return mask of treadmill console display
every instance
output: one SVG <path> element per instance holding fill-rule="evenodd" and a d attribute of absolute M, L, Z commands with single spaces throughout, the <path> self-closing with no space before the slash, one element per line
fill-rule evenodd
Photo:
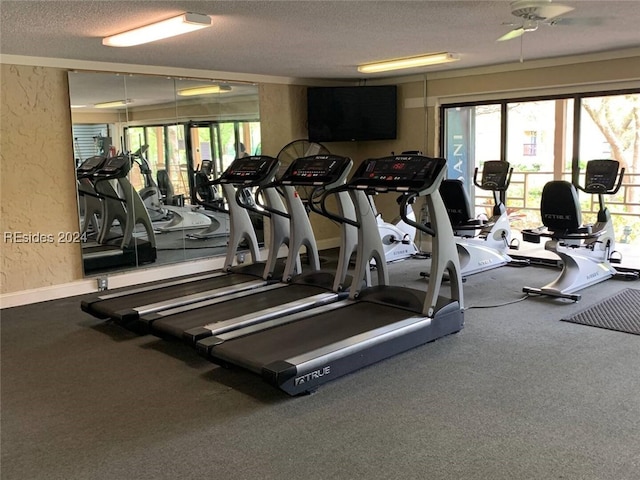
<path fill-rule="evenodd" d="M 85 175 L 90 174 L 97 170 L 105 161 L 107 157 L 101 156 L 94 156 L 87 159 L 83 162 L 77 167 L 77 175 Z"/>
<path fill-rule="evenodd" d="M 585 192 L 595 194 L 600 193 L 604 193 L 611 190 L 615 187 L 619 169 L 619 162 L 614 160 L 590 160 L 587 164 L 585 179 Z"/>
<path fill-rule="evenodd" d="M 509 175 L 510 164 L 508 162 L 500 161 L 487 161 L 484 163 L 481 183 L 482 187 L 498 191 L 506 188 Z"/>
<path fill-rule="evenodd" d="M 268 178 L 273 170 L 278 165 L 278 160 L 272 157 L 264 156 L 250 156 L 234 160 L 227 170 L 220 176 L 219 183 L 236 184 L 256 184 Z"/>
<path fill-rule="evenodd" d="M 377 188 L 402 191 L 411 190 L 422 190 L 432 186 L 444 169 L 447 161 L 442 158 L 433 158 L 416 155 L 400 155 L 367 160 L 362 163 L 349 182 L 353 188 Z"/>
<path fill-rule="evenodd" d="M 102 167 L 96 171 L 96 175 L 112 178 L 121 178 L 127 175 L 131 167 L 131 161 L 129 156 L 125 155 L 120 155 L 107 158 Z"/>
<path fill-rule="evenodd" d="M 350 164 L 350 159 L 346 157 L 331 155 L 316 155 L 296 159 L 289 167 L 280 180 L 282 184 L 289 185 L 324 185 L 338 181 Z"/>

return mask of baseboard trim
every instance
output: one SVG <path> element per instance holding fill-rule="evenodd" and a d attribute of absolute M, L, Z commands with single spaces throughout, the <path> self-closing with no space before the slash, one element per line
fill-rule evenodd
<path fill-rule="evenodd" d="M 224 257 L 216 257 L 160 267 L 146 268 L 130 272 L 115 273 L 90 277 L 80 280 L 68 283 L 8 293 L 0 295 L 0 309 L 8 308 L 57 299 L 98 292 L 98 278 L 107 278 L 109 290 L 175 277 L 205 272 L 222 268 L 224 263 Z"/>
<path fill-rule="evenodd" d="M 0 309 L 9 308 L 74 296 L 98 292 L 98 278 L 107 278 L 109 290 L 131 286 L 185 275 L 196 274 L 223 268 L 225 257 L 220 257 L 196 260 L 167 266 L 143 268 L 135 271 L 92 276 L 78 281 L 3 294 L 0 294 Z M 339 246 L 339 239 L 332 238 L 318 241 L 318 249 L 323 250 Z M 279 252 L 279 256 L 286 256 L 288 250 L 283 246 Z"/>

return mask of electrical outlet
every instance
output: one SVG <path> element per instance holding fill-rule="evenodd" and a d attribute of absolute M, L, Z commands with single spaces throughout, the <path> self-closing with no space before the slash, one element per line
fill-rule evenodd
<path fill-rule="evenodd" d="M 103 291 L 108 289 L 108 278 L 106 277 L 101 277 L 97 279 L 97 286 L 100 291 Z"/>

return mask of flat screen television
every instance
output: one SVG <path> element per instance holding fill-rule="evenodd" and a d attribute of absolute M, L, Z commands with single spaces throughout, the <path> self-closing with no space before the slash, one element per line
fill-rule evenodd
<path fill-rule="evenodd" d="M 397 88 L 394 84 L 383 86 L 335 87 L 309 87 L 307 91 L 308 123 L 309 140 L 317 142 L 357 141 L 397 139 Z"/>

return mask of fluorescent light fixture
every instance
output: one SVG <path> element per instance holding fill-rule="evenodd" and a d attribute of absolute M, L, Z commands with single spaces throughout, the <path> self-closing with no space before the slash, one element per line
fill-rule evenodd
<path fill-rule="evenodd" d="M 74 109 L 80 108 L 84 108 L 88 106 L 86 105 L 71 105 L 71 108 L 76 108 Z"/>
<path fill-rule="evenodd" d="M 99 103 L 92 105 L 96 108 L 111 108 L 124 106 L 128 104 L 132 103 L 131 100 L 117 100 L 119 101 L 115 101 Z"/>
<path fill-rule="evenodd" d="M 446 52 L 401 58 L 364 64 L 358 66 L 358 71 L 362 73 L 375 73 L 395 70 L 412 68 L 447 63 L 459 60 L 459 55 Z"/>
<path fill-rule="evenodd" d="M 196 87 L 182 89 L 177 91 L 177 95 L 182 96 L 194 96 L 201 95 L 214 94 L 231 91 L 231 87 L 227 85 L 210 85 L 206 86 Z"/>
<path fill-rule="evenodd" d="M 103 38 L 102 45 L 117 47 L 127 47 L 151 42 L 170 37 L 179 35 L 211 26 L 211 18 L 207 15 L 187 12 L 178 16 L 174 17 L 155 23 L 134 29 L 118 34 Z"/>

